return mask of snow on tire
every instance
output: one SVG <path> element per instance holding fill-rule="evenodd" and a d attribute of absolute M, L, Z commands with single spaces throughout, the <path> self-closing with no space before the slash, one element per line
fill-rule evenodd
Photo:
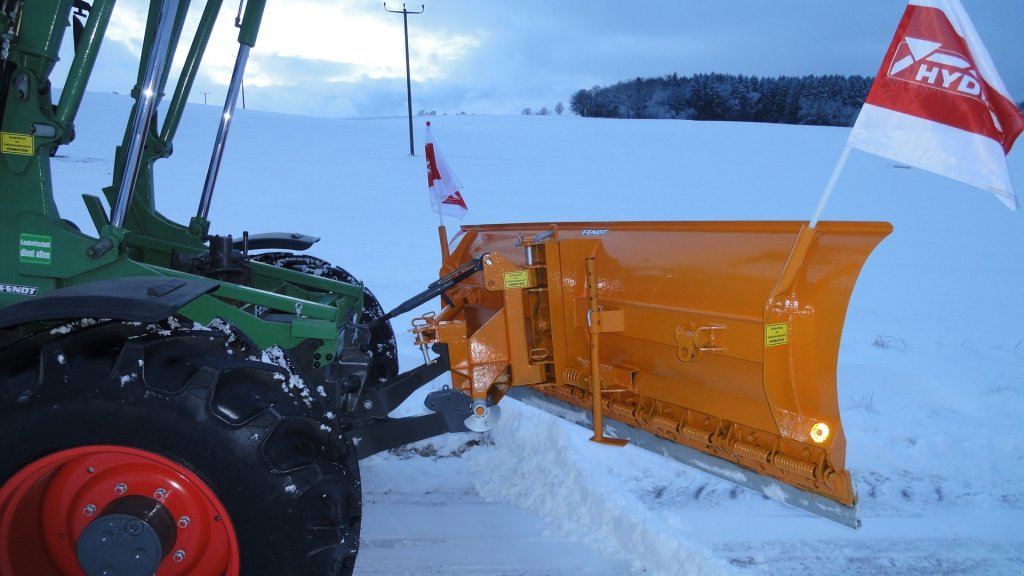
<path fill-rule="evenodd" d="M 124 552 L 88 530 L 96 522 L 127 522 L 125 530 L 154 535 L 152 547 L 161 554 L 156 574 L 240 574 L 350 575 L 358 548 L 361 513 L 361 489 L 355 450 L 341 437 L 331 438 L 332 423 L 317 409 L 295 398 L 281 387 L 282 368 L 228 354 L 225 333 L 208 330 L 160 330 L 132 323 L 102 322 L 69 330 L 46 332 L 15 341 L 17 333 L 0 336 L 0 413 L 0 574 L 74 573 L 89 553 Z M 134 521 L 145 514 L 171 518 L 174 524 Z"/>

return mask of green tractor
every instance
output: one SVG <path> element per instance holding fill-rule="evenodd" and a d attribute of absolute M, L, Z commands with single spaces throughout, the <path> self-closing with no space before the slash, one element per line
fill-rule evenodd
<path fill-rule="evenodd" d="M 188 224 L 173 222 L 155 209 L 154 164 L 168 156 L 223 0 L 206 0 L 176 85 L 167 91 L 168 72 L 183 32 L 189 0 L 151 0 L 132 107 L 104 197 L 83 195 L 97 234 L 88 234 L 60 216 L 52 191 L 50 161 L 57 148 L 74 140 L 74 123 L 116 0 L 0 0 L 0 401 L 0 575 L 351 574 L 358 549 L 361 506 L 359 459 L 435 435 L 493 428 L 503 396 L 515 395 L 592 425 L 596 442 L 621 446 L 624 439 L 851 527 L 859 525 L 838 402 L 836 367 L 849 298 L 862 264 L 892 225 L 872 222 L 603 222 L 467 225 L 453 251 L 441 226 L 441 277 L 389 312 L 348 271 L 305 253 L 318 239 L 300 233 L 214 234 L 207 218 L 250 47 L 255 43 L 266 0 L 246 0 L 237 15 L 239 50 L 197 209 Z M 424 351 L 424 364 L 400 374 L 391 319 L 438 299 L 443 309 L 413 320 L 414 341 Z M 426 394 L 424 414 L 396 419 L 389 414 L 424 385 L 451 371 L 451 384 Z M 52 100 L 50 78 L 66 35 L 75 47 L 58 102 Z M 614 439 L 603 435 L 604 416 L 617 421 Z"/>
<path fill-rule="evenodd" d="M 196 216 L 186 224 L 173 222 L 155 210 L 154 162 L 171 155 L 173 141 L 222 1 L 209 0 L 161 122 L 156 112 L 188 11 L 188 0 L 152 0 L 131 113 L 105 198 L 83 195 L 98 234 L 92 236 L 61 217 L 51 189 L 51 155 L 74 139 L 74 122 L 116 1 L 112 0 L 1 0 L 0 5 L 0 115 L 3 136 L 0 158 L 0 503 L 0 574 L 351 574 L 358 548 L 361 505 L 359 458 L 448 431 L 462 431 L 470 414 L 469 397 L 450 388 L 429 394 L 427 415 L 397 419 L 387 416 L 417 389 L 449 369 L 445 347 L 436 345 L 437 360 L 400 375 L 390 319 L 440 295 L 476 268 L 459 269 L 386 315 L 372 293 L 344 269 L 302 253 L 319 239 L 302 234 L 212 235 L 208 212 L 249 49 L 254 45 L 265 1 L 249 0 L 237 18 L 239 53 Z M 53 102 L 50 77 L 66 34 L 76 49 L 59 101 Z"/>

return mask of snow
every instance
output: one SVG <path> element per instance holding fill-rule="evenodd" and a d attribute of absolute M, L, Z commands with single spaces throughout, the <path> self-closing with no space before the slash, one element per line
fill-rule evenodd
<path fill-rule="evenodd" d="M 503 401 L 502 419 L 491 433 L 450 435 L 362 462 L 365 510 L 358 574 L 604 575 L 747 574 L 1020 574 L 1024 561 L 1024 440 L 1019 424 L 1024 395 L 1024 222 L 985 191 L 854 151 L 822 219 L 892 221 L 896 231 L 869 257 L 851 301 L 838 366 L 840 404 L 863 526 L 855 531 L 790 508 L 770 494 L 756 493 L 634 446 L 615 448 L 594 445 L 583 428 L 512 400 Z M 534 221 L 808 219 L 842 149 L 849 129 L 682 121 L 632 121 L 526 116 L 432 116 L 437 144 L 462 181 L 471 223 Z M 430 211 L 422 155 L 409 157 L 405 118 L 327 119 L 237 110 L 210 215 L 215 233 L 298 231 L 324 238 L 309 252 L 344 267 L 369 286 L 387 310 L 437 278 L 437 216 Z M 120 141 L 130 101 L 122 96 L 89 93 L 75 128 L 79 139 L 53 158 L 55 194 L 63 216 L 92 231 L 80 195 L 109 185 L 114 146 Z M 171 159 L 157 163 L 158 203 L 166 214 L 185 223 L 196 212 L 220 107 L 194 105 L 179 132 Z M 402 367 L 411 369 L 423 360 L 406 329 L 424 308 L 395 319 Z M 1024 183 L 1024 155 L 1017 149 L 1009 157 L 1011 175 Z M 421 412 L 424 391 L 401 411 Z M 417 119 L 417 148 L 421 150 L 423 121 Z"/>

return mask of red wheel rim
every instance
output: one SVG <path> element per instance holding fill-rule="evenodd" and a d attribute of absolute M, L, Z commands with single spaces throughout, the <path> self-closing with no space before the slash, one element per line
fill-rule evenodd
<path fill-rule="evenodd" d="M 147 451 L 118 446 L 96 445 L 65 450 L 34 461 L 0 487 L 0 551 L 0 574 L 17 576 L 46 574 L 81 575 L 75 546 L 83 530 L 108 504 L 124 496 L 144 496 L 159 501 L 172 515 L 177 525 L 176 539 L 172 549 L 159 565 L 157 576 L 188 575 L 209 576 L 240 574 L 237 536 L 226 510 L 210 487 L 194 473 L 164 457 Z"/>

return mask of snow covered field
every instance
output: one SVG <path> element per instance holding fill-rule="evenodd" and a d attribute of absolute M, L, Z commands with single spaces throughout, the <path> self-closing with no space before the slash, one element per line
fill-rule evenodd
<path fill-rule="evenodd" d="M 623 574 L 924 574 L 1024 575 L 1024 434 L 1019 426 L 1024 400 L 1024 221 L 986 192 L 855 151 L 822 218 L 826 220 L 887 220 L 896 228 L 869 259 L 851 301 L 839 361 L 839 395 L 849 448 L 847 463 L 859 491 L 862 529 L 844 528 L 634 447 L 615 449 L 591 444 L 587 431 L 525 405 L 505 401 L 502 421 L 492 433 L 445 437 L 363 461 L 364 507 L 363 545 L 356 574 L 618 575 Z M 681 121 L 625 121 L 533 116 L 448 116 L 431 118 L 438 145 L 464 184 L 470 223 L 588 220 L 679 220 L 808 219 L 848 135 L 848 129 Z M 423 117 L 417 120 L 417 157 L 408 157 L 406 118 L 325 119 L 238 110 L 210 214 L 214 233 L 300 231 L 324 238 L 311 252 L 342 266 L 364 280 L 388 309 L 434 280 L 438 266 L 437 217 L 429 210 L 422 153 Z M 130 101 L 126 96 L 88 94 L 77 127 L 78 139 L 54 158 L 56 196 L 64 216 L 91 230 L 80 196 L 109 185 L 114 146 L 120 142 Z M 157 164 L 159 205 L 166 214 L 185 223 L 197 208 L 220 107 L 195 105 L 176 141 L 174 157 Z M 414 313 L 397 319 L 403 369 L 422 361 L 405 330 Z M 1014 180 L 1024 189 L 1024 153 L 1017 148 L 1009 159 Z"/>

